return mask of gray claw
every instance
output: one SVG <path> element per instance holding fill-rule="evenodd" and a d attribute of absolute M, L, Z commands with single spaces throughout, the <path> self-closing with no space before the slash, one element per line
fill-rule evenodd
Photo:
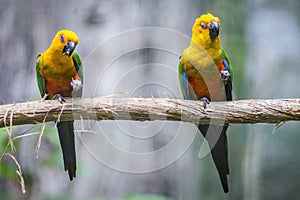
<path fill-rule="evenodd" d="M 61 96 L 63 95 L 57 94 L 53 97 L 53 99 L 57 99 L 59 103 L 63 104 L 61 103 L 66 102 L 64 98 Z"/>
<path fill-rule="evenodd" d="M 203 97 L 199 100 L 203 102 L 203 107 L 206 108 L 207 107 L 207 103 L 208 104 L 211 102 L 207 99 L 209 98 Z"/>
<path fill-rule="evenodd" d="M 73 77 L 71 82 L 72 83 L 70 83 L 73 88 L 73 91 L 78 91 L 82 88 L 82 84 L 81 80 L 73 79 Z"/>
<path fill-rule="evenodd" d="M 219 73 L 222 73 L 220 74 L 223 81 L 227 81 L 230 80 L 231 77 L 229 71 L 227 70 L 223 70 Z"/>

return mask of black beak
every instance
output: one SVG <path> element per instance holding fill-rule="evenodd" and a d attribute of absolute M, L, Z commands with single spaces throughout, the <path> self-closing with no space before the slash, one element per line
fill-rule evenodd
<path fill-rule="evenodd" d="M 214 21 L 215 22 L 211 22 L 209 30 L 210 37 L 212 40 L 218 37 L 219 33 L 219 27 L 218 23 Z"/>
<path fill-rule="evenodd" d="M 76 45 L 75 42 L 70 41 L 64 46 L 63 51 L 63 55 L 68 55 L 70 57 L 75 49 Z"/>

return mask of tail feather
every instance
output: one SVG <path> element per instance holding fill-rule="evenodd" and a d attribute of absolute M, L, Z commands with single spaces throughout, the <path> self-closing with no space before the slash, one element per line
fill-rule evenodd
<path fill-rule="evenodd" d="M 226 193 L 229 191 L 227 175 L 229 175 L 228 153 L 228 148 L 226 131 L 227 131 L 228 126 L 208 125 L 199 125 L 198 128 L 206 139 L 207 140 L 211 150 L 212 157 L 218 172 L 224 192 Z"/>
<path fill-rule="evenodd" d="M 72 181 L 75 176 L 76 178 L 76 158 L 75 149 L 74 134 L 74 130 L 73 121 L 68 121 L 66 122 L 61 122 L 57 123 L 58 132 L 63 155 L 64 165 L 65 171 L 68 171 L 70 180 Z"/>

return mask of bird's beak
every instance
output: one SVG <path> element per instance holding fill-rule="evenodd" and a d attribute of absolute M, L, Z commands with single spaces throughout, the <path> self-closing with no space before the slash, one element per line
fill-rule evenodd
<path fill-rule="evenodd" d="M 211 22 L 209 30 L 210 38 L 213 39 L 217 38 L 219 34 L 219 26 L 217 22 L 216 21 L 212 21 L 214 22 Z"/>
<path fill-rule="evenodd" d="M 63 55 L 68 55 L 70 57 L 75 49 L 76 45 L 76 43 L 71 41 L 70 41 L 64 46 L 63 51 Z"/>

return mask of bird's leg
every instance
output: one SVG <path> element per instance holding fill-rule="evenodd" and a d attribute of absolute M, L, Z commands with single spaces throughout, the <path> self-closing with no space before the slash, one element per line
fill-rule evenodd
<path fill-rule="evenodd" d="M 207 97 L 203 97 L 199 100 L 203 102 L 203 105 L 204 109 L 208 106 L 206 105 L 210 103 L 210 102 Z"/>
<path fill-rule="evenodd" d="M 82 87 L 82 81 L 80 79 L 72 78 L 71 83 L 70 83 L 73 88 L 73 92 L 74 90 L 75 92 L 80 90 Z"/>
<path fill-rule="evenodd" d="M 49 95 L 50 94 L 45 93 L 41 100 L 43 101 L 47 99 Z"/>
<path fill-rule="evenodd" d="M 64 98 L 61 96 L 63 95 L 57 94 L 51 99 L 57 99 L 59 103 L 63 104 L 61 103 L 66 102 Z"/>

